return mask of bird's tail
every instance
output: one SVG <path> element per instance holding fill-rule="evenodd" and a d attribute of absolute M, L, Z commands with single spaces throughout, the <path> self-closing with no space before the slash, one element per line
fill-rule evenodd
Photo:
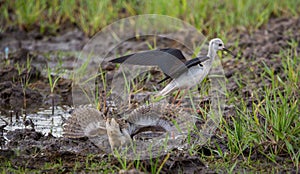
<path fill-rule="evenodd" d="M 176 82 L 174 80 L 172 81 L 162 90 L 156 95 L 156 97 L 161 96 L 165 96 L 174 90 L 177 86 Z"/>

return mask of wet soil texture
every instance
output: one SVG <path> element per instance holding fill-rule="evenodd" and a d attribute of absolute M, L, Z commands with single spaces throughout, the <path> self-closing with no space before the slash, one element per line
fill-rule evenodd
<path fill-rule="evenodd" d="M 35 110 L 41 107 L 50 107 L 54 103 L 55 106 L 60 105 L 72 105 L 72 80 L 67 78 L 60 78 L 56 86 L 52 94 L 46 70 L 49 64 L 49 57 L 45 56 L 46 54 L 55 55 L 54 51 L 61 51 L 70 52 L 75 51 L 80 52 L 84 45 L 89 40 L 80 30 L 72 28 L 67 28 L 56 35 L 42 35 L 35 31 L 30 32 L 10 31 L 0 34 L 0 50 L 4 50 L 6 46 L 10 48 L 9 60 L 5 60 L 4 52 L 1 60 L 0 73 L 0 103 L 1 117 L 12 115 L 10 111 L 14 111 L 14 115 L 35 112 Z M 1 139 L 0 162 L 2 166 L 9 161 L 11 167 L 16 169 L 20 167 L 33 170 L 38 170 L 46 164 L 51 162 L 56 163 L 60 160 L 62 164 L 61 168 L 41 172 L 72 172 L 76 163 L 85 163 L 89 154 L 95 154 L 90 159 L 89 163 L 103 161 L 110 163 L 108 166 L 120 166 L 117 159 L 108 156 L 87 139 L 72 140 L 61 137 L 55 137 L 50 134 L 46 135 L 35 131 L 28 121 L 29 128 L 16 130 L 8 132 L 4 130 L 6 125 L 1 125 L 1 130 L 2 134 Z M 239 56 L 235 59 L 226 60 L 222 62 L 226 76 L 229 80 L 228 89 L 232 91 L 237 90 L 237 85 L 234 80 L 235 73 L 240 72 L 248 74 L 250 81 L 247 82 L 243 91 L 237 91 L 237 94 L 241 92 L 250 103 L 252 102 L 250 96 L 252 90 L 272 82 L 257 82 L 255 77 L 259 76 L 262 71 L 262 62 L 274 70 L 278 74 L 284 78 L 281 62 L 280 51 L 291 47 L 290 43 L 295 42 L 300 43 L 300 18 L 278 18 L 272 19 L 265 25 L 258 30 L 251 33 L 242 33 L 230 36 L 227 45 Z M 215 172 L 207 167 L 201 160 L 201 156 L 192 156 L 187 152 L 174 150 L 163 167 L 161 172 L 170 173 L 181 170 L 188 173 Z M 225 141 L 213 136 L 211 143 L 203 147 L 199 148 L 199 152 L 209 155 L 212 149 L 217 142 L 222 151 L 228 151 Z M 133 40 L 131 45 L 126 45 L 122 47 L 120 52 L 124 53 L 130 49 L 133 52 L 141 50 L 147 50 L 148 47 L 144 40 Z M 115 70 L 115 66 L 106 62 L 102 67 L 106 71 L 108 75 Z M 147 171 L 151 171 L 151 162 L 148 160 L 140 161 Z M 65 55 L 64 60 L 71 62 L 75 60 L 77 56 L 71 55 Z M 225 114 L 230 115 L 234 114 L 233 107 L 229 106 L 225 108 Z M 79 165 L 77 171 L 93 172 L 86 169 L 83 165 Z M 268 168 L 272 168 L 272 164 L 266 164 L 262 171 L 268 172 Z M 176 43 L 170 43 L 165 43 L 168 47 L 176 47 Z M 264 157 L 257 156 L 256 158 L 266 161 Z M 167 157 L 163 155 L 159 161 L 161 162 Z M 296 49 L 299 54 L 300 51 L 300 44 Z M 132 170 L 127 172 L 135 173 L 139 171 Z M 234 45 L 236 40 L 239 40 L 238 45 Z M 153 79 L 153 84 L 160 79 Z M 52 74 L 54 80 L 58 76 Z M 55 62 L 51 66 L 56 67 Z M 165 42 L 164 39 L 158 42 Z M 242 56 L 245 60 L 240 60 Z M 69 67 L 71 71 L 73 67 Z"/>

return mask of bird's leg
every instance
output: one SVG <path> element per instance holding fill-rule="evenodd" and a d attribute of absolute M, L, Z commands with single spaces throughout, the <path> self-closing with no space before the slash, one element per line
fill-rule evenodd
<path fill-rule="evenodd" d="M 175 104 L 178 97 L 181 91 L 180 89 L 179 89 L 173 100 L 172 104 Z"/>
<path fill-rule="evenodd" d="M 183 94 L 177 104 L 177 106 L 179 106 L 184 98 L 187 92 L 187 90 L 185 89 Z"/>

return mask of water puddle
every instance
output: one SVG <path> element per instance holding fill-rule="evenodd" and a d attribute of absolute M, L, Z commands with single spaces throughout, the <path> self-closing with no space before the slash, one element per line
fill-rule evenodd
<path fill-rule="evenodd" d="M 64 122 L 70 115 L 69 111 L 71 110 L 71 107 L 67 106 L 62 106 L 64 107 L 56 106 L 55 109 L 54 115 L 52 115 L 52 108 L 47 109 L 41 108 L 37 113 L 29 114 L 28 114 L 25 119 L 25 115 L 20 116 L 18 120 L 14 114 L 12 119 L 9 117 L 1 115 L 0 123 L 0 127 L 4 127 L 2 131 L 3 131 L 4 138 L 6 134 L 8 131 L 13 131 L 17 129 L 23 129 L 27 128 L 31 129 L 33 127 L 37 132 L 41 132 L 45 135 L 51 134 L 56 137 L 61 137 L 63 132 L 63 127 Z"/>

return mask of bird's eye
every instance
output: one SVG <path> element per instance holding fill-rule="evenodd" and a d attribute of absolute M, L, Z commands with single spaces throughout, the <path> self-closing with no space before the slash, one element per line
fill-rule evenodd
<path fill-rule="evenodd" d="M 222 45 L 220 42 L 219 46 L 221 47 Z"/>

